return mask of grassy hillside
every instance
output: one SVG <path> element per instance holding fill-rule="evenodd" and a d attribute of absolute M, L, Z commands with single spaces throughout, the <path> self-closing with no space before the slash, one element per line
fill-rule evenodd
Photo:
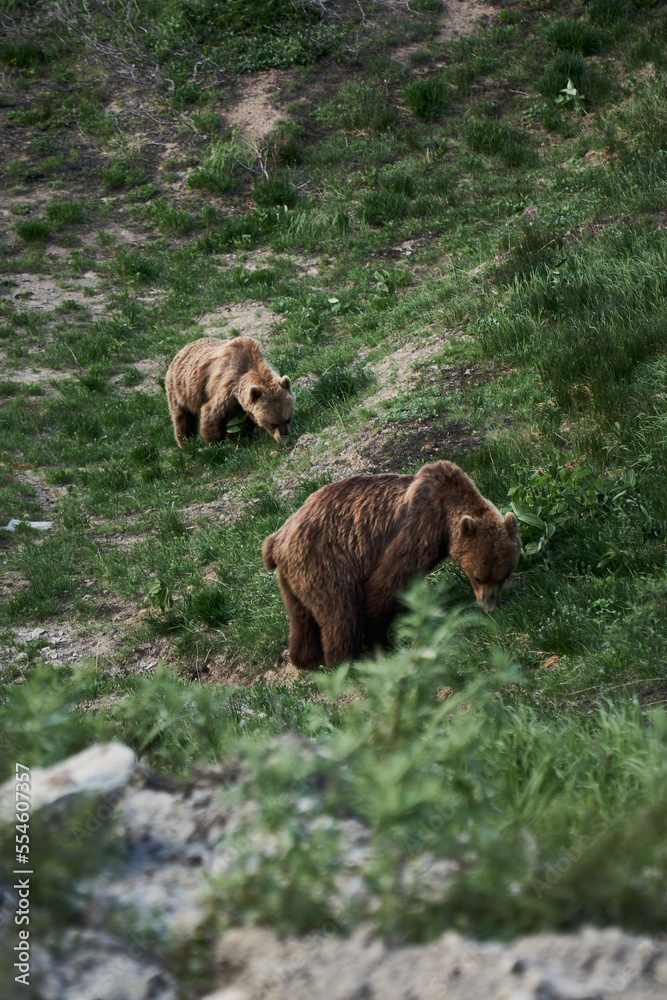
<path fill-rule="evenodd" d="M 336 743 L 335 759 L 360 772 L 355 794 L 337 788 L 326 808 L 364 801 L 386 772 L 407 792 L 417 773 L 424 784 L 419 806 L 383 802 L 362 813 L 377 832 L 378 858 L 425 823 L 445 781 L 462 782 L 446 816 L 461 808 L 461 829 L 416 840 L 419 849 L 450 857 L 457 837 L 475 831 L 477 853 L 447 908 L 395 907 L 396 887 L 382 867 L 373 870 L 384 928 L 426 936 L 451 923 L 480 933 L 610 919 L 652 927 L 664 920 L 664 897 L 658 832 L 664 811 L 667 491 L 667 244 L 664 227 L 667 190 L 667 14 L 654 0 L 489 4 L 475 24 L 465 3 L 418 0 L 408 8 L 268 0 L 123 4 L 1 2 L 3 166 L 0 296 L 1 519 L 52 519 L 53 529 L 1 532 L 2 760 L 8 774 L 19 748 L 24 762 L 46 764 L 102 735 L 126 739 L 162 768 L 180 771 L 220 757 L 253 726 L 259 739 L 292 728 L 362 740 L 359 755 Z M 439 457 L 461 463 L 485 495 L 520 520 L 525 551 L 504 603 L 491 620 L 472 609 L 459 626 L 454 668 L 441 641 L 435 648 L 446 677 L 427 673 L 429 629 L 381 666 L 397 680 L 395 711 L 423 674 L 431 680 L 408 710 L 418 714 L 398 760 L 361 716 L 338 705 L 335 684 L 325 700 L 313 678 L 294 677 L 283 658 L 288 623 L 275 579 L 260 564 L 261 543 L 322 484 L 357 471 L 410 472 Z M 298 386 L 292 444 L 282 450 L 269 438 L 176 448 L 164 392 L 164 372 L 179 348 L 205 333 L 257 335 L 271 361 Z M 545 905 L 536 906 L 511 860 L 532 836 L 548 866 L 591 828 L 594 846 L 585 863 L 608 875 L 609 895 L 596 896 L 575 864 Z M 473 603 L 469 583 L 447 563 L 419 591 L 426 618 Z M 256 882 L 224 889 L 252 908 L 264 890 Z M 444 716 L 434 693 L 444 683 L 464 694 Z M 354 690 L 383 718 L 363 667 Z M 292 926 L 302 927 L 329 917 L 298 905 Z M 293 883 L 310 887 L 319 860 L 301 870 L 298 851 Z M 446 757 L 447 736 L 466 727 L 459 753 Z M 490 765 L 500 746 L 505 776 Z M 518 668 L 500 683 L 499 662 Z M 442 769 L 435 787 L 425 760 Z M 641 828 L 641 852 L 629 850 Z"/>

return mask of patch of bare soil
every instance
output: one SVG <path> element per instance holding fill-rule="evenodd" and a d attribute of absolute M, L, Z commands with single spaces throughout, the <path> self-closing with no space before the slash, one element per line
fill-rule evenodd
<path fill-rule="evenodd" d="M 4 601 L 8 601 L 18 593 L 22 589 L 28 585 L 29 581 L 23 577 L 18 571 L 9 570 L 0 573 L 0 598 Z"/>
<path fill-rule="evenodd" d="M 445 344 L 452 338 L 464 340 L 467 336 L 460 331 L 445 331 L 422 340 L 416 338 L 398 347 L 379 361 L 370 363 L 367 367 L 375 377 L 379 387 L 376 393 L 366 399 L 365 404 L 366 408 L 375 408 L 380 402 L 394 398 L 423 382 L 423 369 L 426 362 L 444 348 Z M 434 372 L 440 371 L 440 366 L 433 365 Z M 361 355 L 360 360 L 365 360 Z"/>
<path fill-rule="evenodd" d="M 159 377 L 164 375 L 168 366 L 168 361 L 161 359 L 150 358 L 148 359 L 138 359 L 130 363 L 130 367 L 139 372 L 143 377 L 143 382 L 138 382 L 125 390 L 121 395 L 128 395 L 135 391 L 140 391 L 144 393 L 155 393 L 161 391 L 161 387 L 157 380 Z M 112 377 L 110 380 L 114 385 L 120 383 L 123 377 L 123 372 Z"/>
<path fill-rule="evenodd" d="M 215 683 L 224 686 L 241 686 L 246 687 L 264 683 L 279 684 L 292 687 L 299 678 L 303 679 L 303 675 L 290 662 L 288 650 L 284 649 L 276 666 L 268 669 L 261 673 L 257 673 L 257 667 L 245 664 L 224 654 L 212 656 L 205 665 L 206 676 Z"/>
<path fill-rule="evenodd" d="M 20 666 L 28 661 L 27 648 L 34 642 L 39 653 L 47 664 L 66 664 L 74 666 L 85 660 L 102 661 L 111 675 L 128 672 L 137 673 L 154 671 L 158 661 L 167 662 L 172 659 L 170 639 L 163 638 L 133 643 L 133 638 L 146 613 L 145 609 L 137 609 L 135 604 L 113 595 L 104 596 L 96 606 L 94 623 L 77 620 L 72 616 L 56 621 L 46 621 L 40 624 L 31 624 L 14 630 L 12 638 L 0 650 L 0 662 L 5 666 Z M 83 596 L 92 602 L 97 599 L 92 595 Z"/>
<path fill-rule="evenodd" d="M 372 419 L 367 430 L 354 438 L 337 429 L 328 432 L 324 441 L 314 435 L 302 436 L 293 450 L 291 461 L 296 464 L 306 452 L 311 465 L 302 474 L 309 479 L 321 479 L 328 475 L 334 480 L 356 475 L 384 472 L 403 472 L 408 467 L 441 460 L 459 460 L 480 446 L 485 439 L 485 434 L 459 419 L 450 420 L 445 412 L 436 417 L 407 420 L 382 424 L 379 418 Z M 280 492 L 286 497 L 295 492 L 296 488 L 288 483 Z"/>
<path fill-rule="evenodd" d="M 497 10 L 493 5 L 482 0 L 447 0 L 442 6 L 439 18 L 439 30 L 433 41 L 437 43 L 444 43 L 456 35 L 470 35 L 481 27 L 488 27 L 497 15 Z M 401 47 L 393 51 L 392 58 L 403 62 L 414 52 L 423 48 L 423 43 L 419 43 Z"/>
<path fill-rule="evenodd" d="M 380 417 L 372 417 L 362 434 L 351 436 L 342 422 L 318 435 L 303 435 L 297 441 L 290 456 L 291 465 L 301 469 L 304 477 L 316 480 L 328 476 L 335 480 L 348 476 L 379 472 L 401 472 L 407 467 L 445 459 L 460 461 L 488 437 L 497 435 L 498 427 L 481 432 L 460 419 L 452 419 L 450 411 L 445 410 L 435 416 L 382 422 Z M 500 376 L 504 370 L 476 366 L 428 363 L 443 347 L 450 336 L 465 338 L 461 331 L 451 331 L 433 336 L 422 342 L 405 344 L 386 357 L 367 366 L 374 372 L 379 384 L 378 390 L 364 401 L 364 407 L 371 409 L 377 404 L 425 387 L 437 387 L 443 396 L 450 396 L 457 388 L 484 384 Z M 287 479 L 280 492 L 284 498 L 294 494 L 296 488 Z M 511 417 L 506 417 L 504 423 L 511 424 Z M 303 460 L 306 455 L 309 467 Z"/>
<path fill-rule="evenodd" d="M 52 520 L 53 512 L 53 507 L 66 492 L 66 487 L 56 487 L 47 485 L 42 477 L 32 470 L 27 470 L 16 474 L 16 479 L 20 482 L 29 485 L 33 490 L 37 499 L 42 507 L 46 518 Z"/>
<path fill-rule="evenodd" d="M 88 272 L 79 280 L 57 281 L 50 277 L 32 273 L 19 273 L 6 276 L 0 289 L 0 296 L 7 295 L 19 304 L 23 303 L 32 310 L 41 311 L 52 311 L 67 301 L 73 301 L 89 310 L 95 317 L 107 311 L 106 297 L 94 290 L 101 280 L 94 272 Z"/>
<path fill-rule="evenodd" d="M 11 380 L 26 385 L 33 385 L 39 388 L 41 394 L 47 396 L 58 396 L 58 391 L 51 383 L 55 380 L 70 377 L 70 372 L 48 368 L 32 364 L 19 367 L 12 370 L 6 363 L 4 356 L 0 351 L 0 363 L 4 365 L 4 370 Z"/>
<path fill-rule="evenodd" d="M 239 83 L 233 96 L 234 106 L 226 111 L 227 123 L 233 128 L 238 128 L 242 136 L 249 141 L 260 140 L 268 135 L 279 121 L 285 117 L 276 104 L 272 95 L 291 77 L 289 73 L 272 69 L 254 73 L 243 78 Z"/>
<path fill-rule="evenodd" d="M 233 336 L 248 336 L 257 339 L 262 346 L 266 345 L 271 327 L 278 323 L 282 322 L 282 318 L 258 301 L 248 300 L 241 304 L 223 306 L 213 312 L 203 315 L 197 322 L 205 328 L 202 334 L 214 337 L 218 336 L 222 339 L 227 339 Z"/>

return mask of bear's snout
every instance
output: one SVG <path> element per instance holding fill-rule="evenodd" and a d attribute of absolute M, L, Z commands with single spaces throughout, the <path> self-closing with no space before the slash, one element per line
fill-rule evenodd
<path fill-rule="evenodd" d="M 277 428 L 273 435 L 276 440 L 285 442 L 290 438 L 291 434 L 291 425 L 288 421 L 288 423 L 282 426 Z"/>
<path fill-rule="evenodd" d="M 493 612 L 501 603 L 501 592 L 502 584 L 483 585 L 480 593 L 476 591 L 477 600 L 480 607 L 487 613 Z"/>

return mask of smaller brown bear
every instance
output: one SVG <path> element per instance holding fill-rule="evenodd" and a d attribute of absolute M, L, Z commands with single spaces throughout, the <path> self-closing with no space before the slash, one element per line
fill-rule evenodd
<path fill-rule="evenodd" d="M 252 338 L 239 337 L 229 341 L 223 341 L 213 338 L 201 338 L 184 347 L 173 359 L 166 376 L 166 390 L 177 442 L 181 448 L 186 438 L 196 435 L 198 426 L 205 443 L 216 442 L 225 439 L 227 423 L 242 410 L 247 414 L 247 429 L 253 431 L 258 424 L 279 442 L 289 437 L 295 400 L 289 377 L 280 375 L 263 357 L 258 343 Z"/>
<path fill-rule="evenodd" d="M 398 596 L 418 571 L 427 572 L 449 555 L 471 580 L 479 605 L 490 612 L 500 603 L 500 590 L 517 565 L 521 549 L 516 520 L 512 512 L 503 517 L 494 505 L 483 497 L 465 473 L 453 463 L 439 462 L 425 466 L 415 475 L 391 474 L 348 478 L 319 489 L 264 543 L 262 556 L 267 569 L 277 569 L 278 580 L 290 619 L 290 659 L 298 669 L 315 669 L 322 663 L 329 667 L 361 655 L 364 641 L 372 647 L 378 643 L 387 648 L 390 625 L 399 608 Z"/>

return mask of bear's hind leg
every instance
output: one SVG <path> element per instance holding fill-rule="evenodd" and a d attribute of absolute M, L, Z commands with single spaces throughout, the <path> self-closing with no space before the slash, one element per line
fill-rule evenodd
<path fill-rule="evenodd" d="M 196 436 L 198 428 L 198 419 L 196 414 L 179 405 L 172 410 L 172 415 L 176 439 L 181 448 L 185 439 Z"/>
<path fill-rule="evenodd" d="M 324 661 L 324 657 L 320 629 L 314 617 L 291 590 L 284 574 L 278 568 L 278 580 L 290 619 L 289 653 L 292 664 L 299 669 L 307 669 L 316 670 Z"/>
<path fill-rule="evenodd" d="M 352 594 L 348 600 L 341 601 L 339 596 L 337 600 L 335 609 L 329 609 L 326 622 L 322 624 L 322 642 L 324 650 L 324 662 L 327 667 L 333 667 L 346 660 L 352 660 L 359 659 L 362 653 L 364 628 L 363 615 L 363 600 L 361 595 Z"/>

